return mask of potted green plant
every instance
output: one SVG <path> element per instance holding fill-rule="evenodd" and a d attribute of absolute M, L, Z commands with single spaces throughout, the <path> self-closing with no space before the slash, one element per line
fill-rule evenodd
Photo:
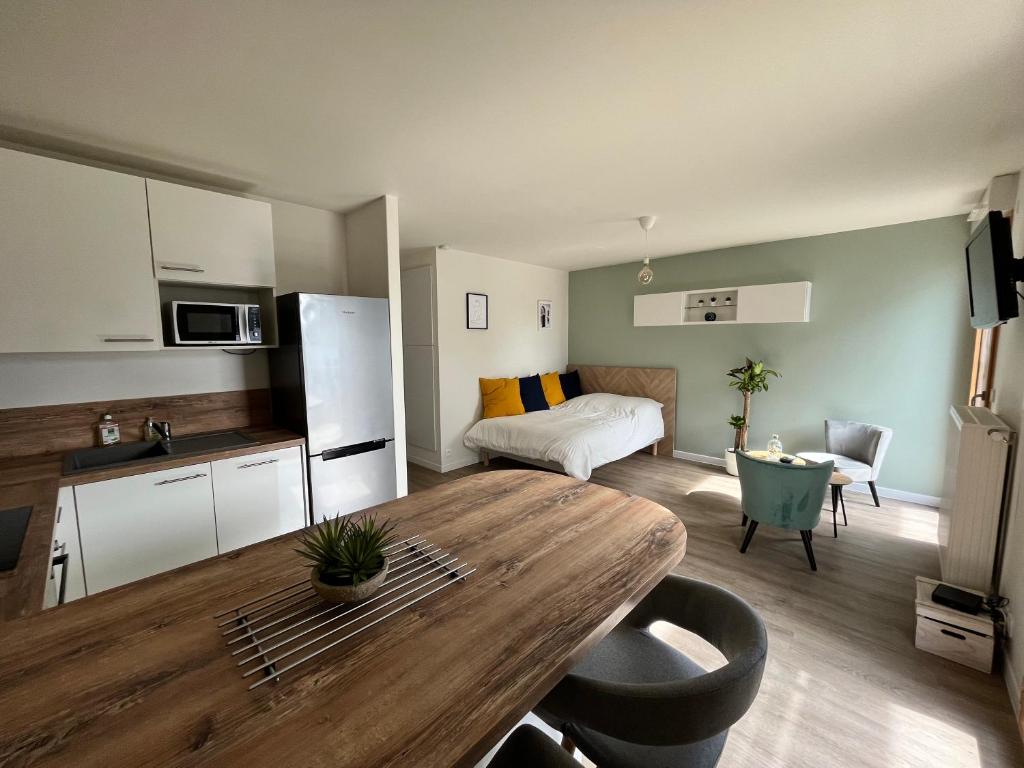
<path fill-rule="evenodd" d="M 728 421 L 736 430 L 736 442 L 733 450 L 726 453 L 727 470 L 733 475 L 737 474 L 735 467 L 735 450 L 746 450 L 750 421 L 751 397 L 753 393 L 768 390 L 768 377 L 780 378 L 780 374 L 774 370 L 766 367 L 763 361 L 754 362 L 750 358 L 746 358 L 744 366 L 734 368 L 727 372 L 727 376 L 732 379 L 729 386 L 738 390 L 743 395 L 743 411 L 742 416 L 734 416 Z M 730 453 L 732 461 L 732 469 L 729 469 Z"/>
<path fill-rule="evenodd" d="M 330 519 L 325 517 L 322 523 L 303 532 L 299 539 L 301 546 L 296 552 L 308 560 L 311 567 L 310 580 L 314 589 L 321 598 L 332 603 L 355 602 L 369 598 L 383 583 L 387 575 L 389 561 L 385 549 L 395 541 L 394 526 L 387 520 L 379 523 L 374 515 L 367 515 L 358 520 L 340 516 Z"/>

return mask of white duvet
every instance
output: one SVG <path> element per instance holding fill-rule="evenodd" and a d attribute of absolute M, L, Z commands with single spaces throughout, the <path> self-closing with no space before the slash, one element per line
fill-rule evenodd
<path fill-rule="evenodd" d="M 662 404 L 647 398 L 629 397 L 605 393 L 580 395 L 548 410 L 531 412 L 523 415 L 491 418 L 479 421 L 465 434 L 464 443 L 470 449 L 489 451 L 560 464 L 568 475 L 586 481 L 594 468 L 622 458 L 664 437 L 664 426 L 661 413 Z"/>

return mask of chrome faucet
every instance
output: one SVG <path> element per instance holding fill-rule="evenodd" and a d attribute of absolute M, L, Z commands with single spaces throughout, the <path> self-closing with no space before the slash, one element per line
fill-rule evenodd
<path fill-rule="evenodd" d="M 145 425 L 147 437 L 154 436 L 161 440 L 170 443 L 172 435 L 170 422 L 166 421 L 158 422 L 149 417 Z"/>

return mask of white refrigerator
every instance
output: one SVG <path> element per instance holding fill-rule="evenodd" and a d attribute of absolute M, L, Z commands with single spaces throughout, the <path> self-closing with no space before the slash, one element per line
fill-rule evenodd
<path fill-rule="evenodd" d="M 307 442 L 309 486 L 313 521 L 352 513 L 397 497 L 388 299 L 293 293 L 277 297 L 279 347 L 270 354 L 274 423 L 305 435 Z"/>

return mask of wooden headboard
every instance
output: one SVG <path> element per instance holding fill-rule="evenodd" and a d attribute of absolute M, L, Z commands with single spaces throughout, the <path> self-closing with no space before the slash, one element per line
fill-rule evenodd
<path fill-rule="evenodd" d="M 584 394 L 601 392 L 638 397 L 647 397 L 663 404 L 662 414 L 665 436 L 658 444 L 658 455 L 671 458 L 674 447 L 674 435 L 676 420 L 677 382 L 677 370 L 673 368 L 657 368 L 606 366 L 595 366 L 568 364 L 567 371 L 578 370 Z"/>

